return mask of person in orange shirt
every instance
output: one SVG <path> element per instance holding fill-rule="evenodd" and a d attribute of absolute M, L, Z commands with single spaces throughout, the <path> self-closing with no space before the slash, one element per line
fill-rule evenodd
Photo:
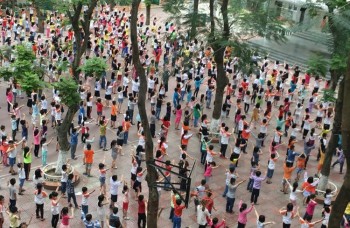
<path fill-rule="evenodd" d="M 116 129 L 115 124 L 115 123 L 117 119 L 118 108 L 116 104 L 116 101 L 114 100 L 112 101 L 111 112 L 111 125 L 110 123 L 111 128 Z"/>
<path fill-rule="evenodd" d="M 297 166 L 296 173 L 297 171 L 297 176 L 295 180 L 297 182 L 299 181 L 300 177 L 300 176 L 305 168 L 306 155 L 303 152 L 302 154 L 298 156 L 297 161 Z"/>
<path fill-rule="evenodd" d="M 287 182 L 287 181 L 289 182 L 291 181 L 291 177 L 292 173 L 297 166 L 292 167 L 292 163 L 289 163 L 285 162 L 284 165 L 284 172 L 283 176 L 282 187 L 281 192 L 284 192 L 284 194 L 288 194 L 287 193 L 289 186 Z"/>
<path fill-rule="evenodd" d="M 124 144 L 127 144 L 128 138 L 129 130 L 131 126 L 131 124 L 129 118 L 130 117 L 125 117 L 124 122 L 123 120 L 122 125 L 124 129 Z"/>
<path fill-rule="evenodd" d="M 91 177 L 91 171 L 93 160 L 94 155 L 94 151 L 92 150 L 91 149 L 91 144 L 88 143 L 86 146 L 87 149 L 84 152 L 83 163 L 85 166 L 86 170 L 85 174 L 84 172 L 83 174 L 88 176 Z"/>

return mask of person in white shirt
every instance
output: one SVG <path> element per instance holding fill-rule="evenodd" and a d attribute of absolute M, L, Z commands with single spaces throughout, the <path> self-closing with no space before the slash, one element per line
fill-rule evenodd
<path fill-rule="evenodd" d="M 117 180 L 118 179 L 117 175 L 112 175 L 114 176 L 110 177 L 110 192 L 111 196 L 110 199 L 111 199 L 110 203 L 110 207 L 113 208 L 114 208 L 116 201 L 117 203 L 118 195 L 118 189 L 120 185 L 121 187 L 122 182 Z"/>
<path fill-rule="evenodd" d="M 211 218 L 209 217 L 211 216 L 208 210 L 205 206 L 205 201 L 203 201 L 200 203 L 202 204 L 197 206 L 197 222 L 199 226 L 199 228 L 203 228 L 207 227 L 207 217 Z"/>
<path fill-rule="evenodd" d="M 155 79 L 154 81 L 153 76 L 150 76 L 150 78 L 148 78 L 148 84 L 147 82 L 148 90 L 148 99 L 152 98 L 151 97 L 151 93 L 154 91 L 155 83 Z"/>

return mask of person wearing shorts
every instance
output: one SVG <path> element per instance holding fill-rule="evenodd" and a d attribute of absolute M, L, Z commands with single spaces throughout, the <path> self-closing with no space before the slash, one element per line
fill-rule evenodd
<path fill-rule="evenodd" d="M 110 177 L 110 200 L 110 208 L 114 208 L 116 201 L 117 203 L 118 197 L 118 189 L 122 184 L 122 182 L 120 181 L 118 181 L 118 179 L 117 175 L 112 175 L 114 176 Z"/>
<path fill-rule="evenodd" d="M 84 156 L 83 161 L 85 165 L 86 171 L 82 174 L 89 176 L 89 177 L 92 175 L 90 175 L 93 162 L 94 152 L 95 151 L 91 150 L 91 144 L 88 143 L 86 146 L 87 149 L 84 152 Z"/>

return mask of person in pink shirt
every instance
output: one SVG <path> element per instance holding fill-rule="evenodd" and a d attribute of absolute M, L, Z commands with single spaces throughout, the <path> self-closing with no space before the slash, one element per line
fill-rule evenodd
<path fill-rule="evenodd" d="M 34 153 L 35 157 L 37 158 L 39 157 L 40 141 L 40 132 L 38 128 L 39 127 L 34 127 L 33 133 Z"/>
<path fill-rule="evenodd" d="M 14 98 L 11 87 L 10 87 L 6 89 L 6 97 L 8 106 L 7 107 L 9 113 L 11 110 L 13 99 Z"/>
<path fill-rule="evenodd" d="M 310 218 L 310 222 L 311 221 L 313 216 L 314 210 L 317 204 L 316 200 L 315 202 L 316 195 L 314 194 L 310 194 L 312 195 L 308 196 L 306 201 L 307 205 L 305 215 L 304 213 L 303 219 L 306 220 L 306 218 Z"/>
<path fill-rule="evenodd" d="M 209 183 L 209 180 L 212 175 L 213 168 L 214 169 L 219 167 L 219 165 L 216 166 L 216 164 L 213 160 L 212 162 L 209 162 L 206 169 L 204 173 L 204 178 L 205 176 L 206 183 Z"/>
<path fill-rule="evenodd" d="M 247 208 L 247 204 L 240 200 L 239 205 L 239 209 L 238 224 L 237 228 L 245 228 L 247 221 L 247 214 L 251 212 L 254 207 L 254 203 L 251 204 L 250 208 Z"/>
<path fill-rule="evenodd" d="M 71 216 L 68 215 L 69 210 L 68 207 L 63 207 L 65 208 L 62 208 L 61 212 L 61 216 L 60 216 L 62 220 L 60 226 L 60 228 L 70 228 L 69 221 L 69 220 L 74 218 L 74 207 L 71 208 Z"/>

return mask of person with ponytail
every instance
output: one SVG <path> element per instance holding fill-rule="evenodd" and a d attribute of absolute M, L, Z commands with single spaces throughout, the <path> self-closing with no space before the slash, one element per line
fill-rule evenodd
<path fill-rule="evenodd" d="M 62 220 L 59 228 L 70 228 L 69 221 L 69 220 L 74 218 L 74 209 L 72 206 L 71 211 L 71 216 L 68 215 L 69 211 L 69 208 L 67 207 L 63 207 L 61 211 L 60 216 Z"/>
<path fill-rule="evenodd" d="M 292 203 L 288 203 L 285 210 L 283 206 L 279 211 L 279 213 L 283 216 L 282 218 L 283 224 L 283 228 L 289 228 L 291 227 L 292 219 L 296 217 L 298 215 L 293 211 L 294 207 Z M 298 208 L 297 209 L 298 211 Z"/>
<path fill-rule="evenodd" d="M 199 226 L 199 228 L 206 228 L 207 226 L 207 222 L 211 215 L 206 207 L 206 201 L 202 200 L 201 202 L 202 203 L 197 206 L 197 222 Z"/>
<path fill-rule="evenodd" d="M 52 216 L 51 221 L 51 225 L 53 228 L 57 228 L 57 226 L 59 219 L 59 202 L 62 196 L 63 195 L 58 196 L 58 193 L 55 191 L 50 194 L 49 193 L 49 198 L 51 201 L 51 210 Z"/>
<path fill-rule="evenodd" d="M 36 187 L 38 189 L 34 192 L 35 196 L 34 200 L 36 204 L 36 218 L 41 218 L 41 222 L 42 221 L 46 220 L 43 218 L 44 214 L 44 199 L 47 195 L 45 191 L 42 191 L 43 186 L 42 183 L 38 183 Z"/>
<path fill-rule="evenodd" d="M 237 228 L 244 228 L 246 227 L 247 219 L 247 214 L 251 212 L 254 207 L 254 203 L 251 203 L 251 206 L 248 208 L 247 204 L 245 202 L 244 204 L 242 200 L 239 203 L 239 209 L 238 224 Z"/>
<path fill-rule="evenodd" d="M 316 196 L 315 194 L 311 194 L 311 195 L 307 197 L 306 204 L 307 204 L 306 211 L 303 217 L 303 219 L 308 221 L 310 220 L 311 221 L 313 216 L 314 210 L 317 204 L 317 202 L 315 200 Z M 309 217 L 309 220 L 308 219 Z"/>

